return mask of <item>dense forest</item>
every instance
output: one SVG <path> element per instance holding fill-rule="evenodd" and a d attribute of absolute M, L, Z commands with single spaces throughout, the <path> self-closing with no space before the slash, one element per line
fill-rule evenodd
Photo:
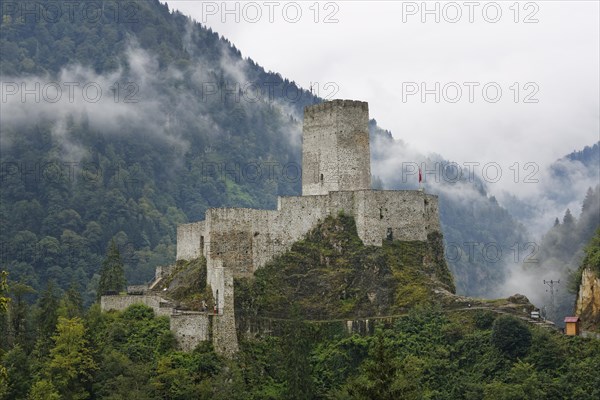
<path fill-rule="evenodd" d="M 299 124 L 293 115 L 314 97 L 274 73 L 268 73 L 248 59 L 242 60 L 239 51 L 218 35 L 169 10 L 157 1 L 136 1 L 137 23 L 121 23 L 105 13 L 101 23 L 82 21 L 52 23 L 46 20 L 3 15 L 0 44 L 3 82 L 55 82 L 95 82 L 116 93 L 115 84 L 134 84 L 136 93 L 131 104 L 121 97 L 106 96 L 97 103 L 54 104 L 55 108 L 43 109 L 48 104 L 16 101 L 15 110 L 8 101 L 2 112 L 2 182 L 0 210 L 3 269 L 11 272 L 11 279 L 42 289 L 44 281 L 53 280 L 65 291 L 73 282 L 83 293 L 87 305 L 94 298 L 100 262 L 109 242 L 114 239 L 123 253 L 129 282 L 141 282 L 152 278 L 154 266 L 173 262 L 176 226 L 184 221 L 201 219 L 207 207 L 228 206 L 274 208 L 277 196 L 299 192 L 297 139 Z M 249 103 L 234 97 L 207 96 L 203 91 L 208 83 L 218 85 L 220 93 L 237 84 L 236 73 L 248 72 L 248 82 L 271 82 L 277 87 L 292 86 L 304 95 L 298 102 L 268 101 Z M 243 64 L 237 71 L 224 68 L 229 58 Z M 27 109 L 24 121 L 11 111 Z M 184 44 L 185 27 L 191 29 Z M 108 8 L 115 2 L 101 2 Z"/>
<path fill-rule="evenodd" d="M 262 399 L 487 399 L 596 399 L 600 394 L 600 378 L 597 367 L 600 363 L 600 341 L 559 335 L 528 326 L 513 316 L 497 316 L 488 312 L 444 313 L 435 308 L 418 308 L 393 323 L 382 325 L 370 336 L 349 335 L 318 324 L 292 320 L 281 326 L 283 335 L 242 342 L 240 354 L 233 360 L 221 359 L 208 344 L 199 346 L 190 354 L 175 351 L 167 317 L 154 317 L 152 310 L 143 306 L 133 306 L 121 313 L 100 313 L 98 306 L 94 306 L 84 313 L 74 300 L 47 291 L 44 298 L 61 307 L 53 308 L 42 302 L 24 313 L 24 322 L 32 327 L 32 335 L 6 338 L 14 342 L 3 356 L 0 398 L 9 400 L 28 399 Z"/>

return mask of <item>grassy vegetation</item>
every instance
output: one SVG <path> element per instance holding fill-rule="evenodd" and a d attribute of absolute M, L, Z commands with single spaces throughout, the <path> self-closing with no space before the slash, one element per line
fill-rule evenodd
<path fill-rule="evenodd" d="M 419 304 L 428 304 L 432 302 L 431 289 L 436 286 L 454 290 L 452 277 L 438 248 L 441 244 L 441 237 L 431 237 L 429 242 L 409 241 L 385 241 L 382 246 L 364 246 L 357 234 L 354 219 L 340 211 L 337 217 L 328 217 L 318 226 L 309 232 L 304 239 L 294 244 L 290 251 L 278 257 L 255 273 L 254 277 L 235 279 L 236 310 L 247 316 L 257 315 L 285 318 L 292 314 L 292 308 L 304 318 L 311 320 L 318 319 L 352 317 L 356 318 L 398 314 L 407 308 Z"/>
<path fill-rule="evenodd" d="M 162 286 L 168 290 L 161 292 L 165 297 L 178 303 L 181 308 L 186 309 L 201 310 L 203 300 L 210 309 L 214 303 L 212 292 L 206 281 L 207 272 L 206 259 L 202 256 L 193 260 L 179 260 L 171 273 L 165 280 Z"/>

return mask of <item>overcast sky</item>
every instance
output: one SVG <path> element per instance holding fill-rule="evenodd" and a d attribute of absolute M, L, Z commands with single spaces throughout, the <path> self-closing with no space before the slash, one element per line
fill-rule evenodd
<path fill-rule="evenodd" d="M 513 1 L 483 2 L 426 2 L 431 13 L 426 13 L 421 2 L 375 1 L 299 2 L 227 2 L 227 11 L 221 2 L 167 0 L 168 4 L 225 36 L 247 57 L 306 88 L 319 86 L 321 97 L 369 101 L 371 115 L 379 124 L 420 152 L 435 152 L 457 162 L 498 162 L 505 171 L 515 162 L 536 162 L 542 167 L 567 153 L 599 141 L 600 128 L 599 1 L 550 1 L 520 2 L 516 8 Z M 323 87 L 329 82 L 335 83 L 327 90 Z M 423 88 L 430 91 L 422 98 Z"/>

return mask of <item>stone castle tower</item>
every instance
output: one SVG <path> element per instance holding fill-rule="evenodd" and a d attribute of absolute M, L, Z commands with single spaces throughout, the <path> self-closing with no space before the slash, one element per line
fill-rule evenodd
<path fill-rule="evenodd" d="M 303 132 L 303 155 L 302 196 L 279 197 L 277 210 L 263 210 L 236 208 L 219 208 L 207 210 L 203 221 L 177 226 L 177 260 L 192 260 L 204 254 L 207 264 L 207 283 L 211 286 L 219 314 L 212 319 L 212 339 L 216 350 L 224 354 L 231 354 L 238 350 L 234 310 L 234 278 L 251 275 L 275 257 L 283 253 L 328 215 L 335 215 L 341 211 L 354 216 L 358 235 L 365 245 L 381 246 L 384 239 L 427 241 L 429 234 L 440 231 L 437 196 L 426 194 L 421 190 L 387 191 L 371 190 L 370 158 L 367 103 L 347 100 L 334 100 L 305 108 Z"/>
<path fill-rule="evenodd" d="M 303 196 L 312 195 L 325 195 L 330 192 L 341 191 L 364 190 L 371 189 L 370 157 L 368 120 L 368 104 L 364 102 L 343 100 L 327 102 L 307 108 L 305 111 L 303 129 L 302 178 L 302 192 Z"/>

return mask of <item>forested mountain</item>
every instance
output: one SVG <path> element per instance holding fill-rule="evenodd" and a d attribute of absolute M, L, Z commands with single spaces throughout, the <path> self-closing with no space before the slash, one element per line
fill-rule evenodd
<path fill-rule="evenodd" d="M 52 279 L 64 290 L 74 282 L 85 294 L 86 303 L 94 299 L 101 260 L 111 239 L 115 239 L 123 255 L 130 284 L 149 280 L 156 265 L 172 263 L 175 251 L 175 230 L 178 223 L 202 219 L 206 208 L 229 206 L 275 208 L 276 196 L 300 194 L 300 133 L 303 107 L 334 95 L 330 92 L 312 93 L 245 57 L 226 39 L 155 0 L 128 1 L 128 9 L 116 9 L 114 1 L 102 1 L 99 21 L 66 13 L 56 20 L 20 12 L 38 7 L 36 1 L 22 1 L 16 10 L 2 0 L 2 23 L 0 29 L 0 73 L 6 100 L 2 105 L 0 217 L 3 228 L 0 234 L 3 269 L 10 271 L 10 278 L 40 290 Z M 484 296 L 506 277 L 507 268 L 514 265 L 514 247 L 519 247 L 519 263 L 531 239 L 516 220 L 489 194 L 483 181 L 466 173 L 460 182 L 439 182 L 426 175 L 425 189 L 440 195 L 440 212 L 448 258 L 459 293 Z M 389 189 L 417 187 L 416 176 L 398 175 L 397 160 L 449 164 L 441 155 L 406 155 L 406 145 L 370 121 L 374 186 Z M 493 252 L 500 248 L 500 258 Z"/>
<path fill-rule="evenodd" d="M 12 280 L 23 281 L 38 289 L 48 280 L 55 280 L 65 289 L 73 280 L 93 298 L 95 276 L 108 243 L 114 237 L 125 256 L 129 281 L 149 280 L 155 265 L 173 261 L 176 224 L 202 218 L 206 208 L 219 206 L 274 207 L 276 196 L 299 193 L 299 123 L 295 117 L 305 104 L 316 101 L 312 95 L 274 73 L 267 72 L 241 54 L 227 40 L 160 4 L 157 0 L 128 2 L 136 8 L 136 21 L 122 22 L 107 11 L 115 2 L 101 2 L 106 9 L 100 21 L 62 19 L 58 22 L 7 13 L 11 8 L 3 6 L 0 46 L 3 87 L 43 88 L 57 82 L 68 95 L 64 82 L 98 86 L 103 94 L 96 102 L 75 89 L 73 103 L 66 95 L 54 103 L 44 95 L 22 99 L 19 95 L 8 97 L 2 108 L 2 181 L 0 213 L 3 227 L 1 234 L 3 268 L 9 269 Z M 274 89 L 261 101 L 250 101 L 249 94 L 239 93 L 247 82 Z M 292 95 L 298 93 L 298 100 L 288 100 L 284 88 Z"/>
<path fill-rule="evenodd" d="M 529 274 L 537 274 L 539 278 L 549 280 L 561 280 L 562 286 L 558 287 L 556 297 L 556 304 L 552 305 L 548 295 L 541 304 L 546 304 L 550 318 L 561 323 L 564 317 L 574 313 L 575 296 L 579 288 L 580 278 L 577 278 L 584 255 L 584 250 L 586 246 L 600 227 L 600 184 L 593 189 L 589 188 L 582 203 L 581 212 L 575 215 L 568 208 L 560 221 L 557 217 L 554 225 L 543 237 L 540 246 L 539 256 L 536 263 L 529 265 L 527 269 Z M 551 314 L 553 306 L 555 310 L 555 315 Z"/>
<path fill-rule="evenodd" d="M 555 161 L 546 168 L 537 166 L 536 180 L 526 195 L 519 197 L 511 193 L 503 193 L 501 197 L 502 203 L 514 217 L 518 219 L 529 228 L 535 236 L 542 236 L 552 225 L 552 221 L 546 216 L 554 214 L 560 217 L 568 207 L 573 211 L 581 206 L 581 202 L 588 188 L 596 186 L 600 181 L 600 144 L 596 143 L 579 151 L 575 151 Z"/>

